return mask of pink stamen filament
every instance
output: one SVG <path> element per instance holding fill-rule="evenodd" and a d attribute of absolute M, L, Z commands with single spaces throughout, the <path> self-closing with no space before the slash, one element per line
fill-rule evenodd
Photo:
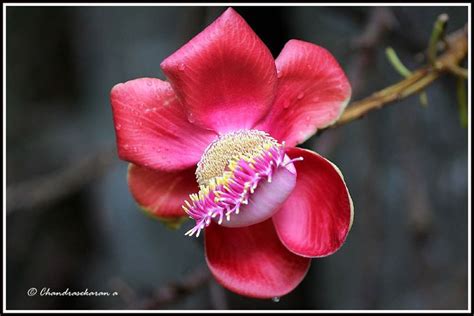
<path fill-rule="evenodd" d="M 304 160 L 303 157 L 299 157 L 292 159 L 288 161 L 281 165 L 284 167 L 285 167 L 291 163 L 293 163 L 297 161 L 301 161 Z"/>

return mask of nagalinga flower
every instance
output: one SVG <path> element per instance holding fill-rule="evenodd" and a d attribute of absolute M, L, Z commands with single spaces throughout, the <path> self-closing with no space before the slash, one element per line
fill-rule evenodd
<path fill-rule="evenodd" d="M 279 297 L 290 292 L 301 282 L 309 268 L 311 259 L 332 254 L 342 246 L 351 227 L 353 216 L 353 205 L 342 175 L 335 165 L 314 152 L 295 147 L 323 128 L 335 122 L 341 114 L 350 98 L 351 88 L 343 71 L 332 55 L 324 48 L 299 40 L 290 40 L 276 59 L 244 20 L 230 7 L 207 28 L 162 62 L 161 67 L 168 81 L 150 78 L 141 78 L 113 86 L 111 97 L 119 157 L 130 162 L 128 181 L 131 192 L 139 205 L 149 213 L 173 224 L 188 216 L 195 220 L 195 226 L 185 234 L 198 236 L 204 230 L 206 261 L 216 280 L 226 288 L 242 295 L 259 298 Z"/>

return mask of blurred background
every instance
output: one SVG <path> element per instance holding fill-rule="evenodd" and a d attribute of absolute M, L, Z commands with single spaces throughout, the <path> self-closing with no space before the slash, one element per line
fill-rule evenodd
<path fill-rule="evenodd" d="M 184 235 L 191 222 L 175 232 L 139 211 L 131 196 L 126 181 L 127 164 L 117 158 L 109 92 L 114 84 L 140 77 L 164 78 L 159 63 L 189 40 L 224 11 L 225 7 L 11 7 L 6 8 L 7 74 L 7 210 L 7 305 L 10 309 L 467 309 L 468 130 L 460 125 L 456 92 L 456 78 L 445 76 L 426 89 L 429 105 L 422 107 L 417 96 L 410 97 L 344 126 L 327 130 L 302 145 L 319 152 L 337 164 L 343 172 L 355 205 L 354 225 L 344 246 L 335 255 L 313 261 L 308 275 L 297 289 L 277 302 L 240 297 L 220 287 L 210 276 L 205 263 L 202 244 Z M 333 53 L 347 73 L 353 87 L 353 101 L 402 79 L 385 58 L 385 47 L 392 46 L 408 68 L 414 69 L 424 64 L 423 55 L 435 20 L 440 13 L 449 14 L 448 33 L 464 26 L 467 21 L 467 7 L 235 7 L 268 46 L 275 57 L 289 39 L 296 38 L 319 44 Z M 113 297 L 28 297 L 27 290 L 32 287 L 40 288 L 119 292 Z"/>

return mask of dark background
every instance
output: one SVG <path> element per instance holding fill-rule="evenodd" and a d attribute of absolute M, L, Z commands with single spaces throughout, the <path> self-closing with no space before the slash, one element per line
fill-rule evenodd
<path fill-rule="evenodd" d="M 7 309 L 121 309 L 125 308 L 194 309 L 467 309 L 467 185 L 468 144 L 467 129 L 460 126 L 456 96 L 456 79 L 443 77 L 427 89 L 429 105 L 423 108 L 417 95 L 370 114 L 363 119 L 313 137 L 303 145 L 319 152 L 337 164 L 343 172 L 355 205 L 354 224 L 345 244 L 335 255 L 314 261 L 307 276 L 294 292 L 277 302 L 240 297 L 220 287 L 209 277 L 200 243 L 183 235 L 188 225 L 174 232 L 138 210 L 129 192 L 126 181 L 127 164 L 117 159 L 109 93 L 114 84 L 138 77 L 163 77 L 159 63 L 216 18 L 226 8 L 213 7 L 7 7 L 7 136 Z M 235 7 L 276 56 L 288 39 L 296 38 L 319 44 L 332 52 L 347 72 L 353 87 L 353 101 L 401 79 L 385 58 L 384 48 L 392 45 L 409 69 L 419 67 L 436 17 L 443 12 L 449 13 L 448 32 L 461 28 L 467 21 L 467 7 L 405 7 L 383 8 L 361 7 Z M 48 287 L 55 291 L 119 291 L 117 297 L 29 297 L 26 293 L 30 287 Z"/>

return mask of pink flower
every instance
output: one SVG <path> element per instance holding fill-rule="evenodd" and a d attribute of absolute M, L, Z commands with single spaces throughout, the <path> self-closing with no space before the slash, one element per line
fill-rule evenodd
<path fill-rule="evenodd" d="M 111 90 L 111 97 L 119 156 L 124 160 L 131 162 L 128 175 L 129 187 L 138 204 L 148 212 L 164 220 L 175 222 L 184 217 L 191 217 L 197 223 L 186 235 L 198 235 L 204 229 L 206 259 L 212 274 L 226 288 L 242 295 L 260 298 L 270 298 L 284 295 L 291 291 L 301 282 L 309 268 L 311 258 L 327 256 L 338 250 L 344 242 L 352 224 L 353 206 L 341 172 L 335 165 L 314 152 L 296 147 L 322 128 L 336 122 L 350 98 L 351 88 L 343 71 L 330 53 L 319 46 L 298 40 L 289 40 L 276 60 L 250 27 L 233 9 L 229 8 L 216 21 L 160 64 L 169 81 L 142 77 L 116 86 Z"/>

